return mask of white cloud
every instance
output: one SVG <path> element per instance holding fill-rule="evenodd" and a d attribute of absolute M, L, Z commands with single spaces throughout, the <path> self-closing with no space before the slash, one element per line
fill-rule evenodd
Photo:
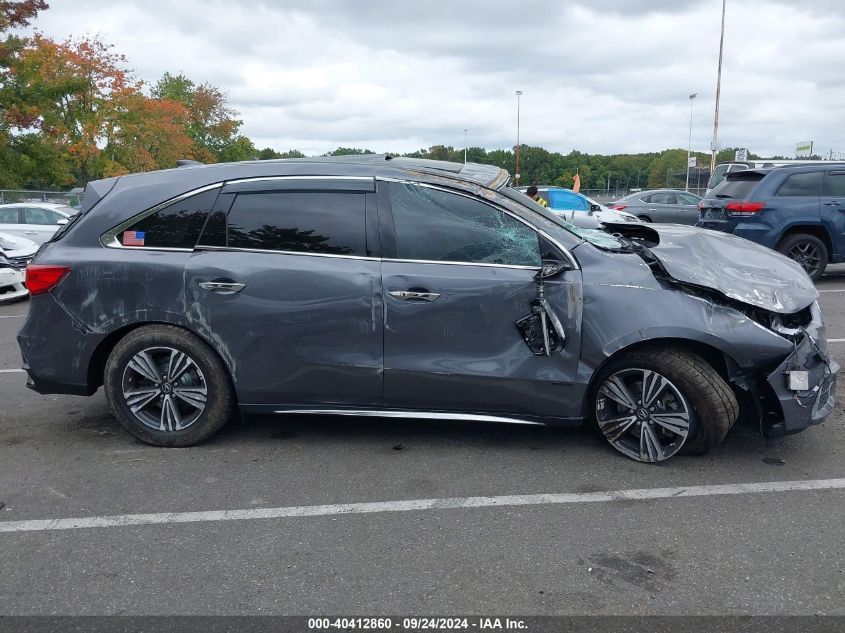
<path fill-rule="evenodd" d="M 516 4 L 502 0 L 431 0 L 427 2 L 312 0 L 308 3 L 288 2 L 173 0 L 51 0 L 51 6 L 34 25 L 51 37 L 97 33 L 124 53 L 139 76 L 152 83 L 166 71 L 183 72 L 197 82 L 209 81 L 225 90 L 244 121 L 243 131 L 261 146 L 321 153 L 343 144 L 381 151 L 408 151 L 438 143 L 460 146 L 467 127 L 471 144 L 492 148 L 513 146 L 516 134 L 516 88 L 522 89 L 521 140 L 557 151 L 632 152 L 686 146 L 689 118 L 688 93 L 697 92 L 693 134 L 694 149 L 708 150 L 712 126 L 721 3 L 716 0 L 596 0 L 577 2 L 532 0 Z M 723 146 L 746 146 L 759 153 L 789 154 L 798 140 L 813 139 L 820 151 L 845 149 L 845 3 L 835 0 L 782 1 L 729 0 L 719 137 Z"/>

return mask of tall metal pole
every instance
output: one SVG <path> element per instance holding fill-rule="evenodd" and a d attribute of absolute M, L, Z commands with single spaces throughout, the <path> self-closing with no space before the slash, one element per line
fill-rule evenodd
<path fill-rule="evenodd" d="M 723 55 L 725 16 L 726 0 L 723 0 L 720 42 L 717 76 L 716 98 L 715 103 L 714 125 L 713 134 L 711 145 L 711 160 L 710 173 L 713 174 L 716 164 L 716 156 L 718 149 L 718 125 L 719 113 L 720 91 Z"/>
<path fill-rule="evenodd" d="M 464 162 L 466 165 L 467 159 L 467 136 L 468 130 L 464 129 L 465 140 L 464 147 Z"/>
<path fill-rule="evenodd" d="M 693 110 L 694 102 L 697 96 L 697 92 L 689 95 L 690 103 L 690 121 L 689 125 L 688 148 L 687 161 L 686 178 L 685 191 L 689 191 L 690 162 L 691 152 L 691 138 L 693 118 Z"/>
<path fill-rule="evenodd" d="M 520 98 L 523 93 L 523 90 L 516 90 L 517 102 L 517 133 L 516 156 L 515 183 L 518 187 L 520 183 Z"/>

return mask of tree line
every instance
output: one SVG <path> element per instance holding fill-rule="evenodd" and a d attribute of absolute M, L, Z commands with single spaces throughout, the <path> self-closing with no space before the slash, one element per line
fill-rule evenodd
<path fill-rule="evenodd" d="M 295 148 L 283 153 L 271 148 L 259 149 L 240 131 L 243 123 L 220 88 L 209 83 L 197 83 L 180 73 L 165 72 L 155 84 L 147 84 L 128 70 L 128 60 L 99 38 L 87 36 L 56 41 L 37 32 L 29 38 L 6 34 L 0 42 L 0 188 L 61 189 L 82 185 L 91 180 L 141 171 L 173 167 L 178 159 L 193 159 L 204 163 L 260 159 L 299 158 L 306 156 Z M 637 154 L 598 155 L 574 151 L 564 154 L 533 146 L 520 146 L 521 182 L 571 186 L 577 172 L 583 189 L 677 186 L 677 173 L 683 178 L 687 155 L 683 148 Z M 27 25 L 49 5 L 43 0 L 24 0 L 0 3 L 0 34 Z M 467 161 L 500 166 L 513 174 L 515 170 L 515 148 L 490 150 L 474 146 L 466 150 Z M 436 145 L 404 156 L 463 162 L 464 148 Z M 372 154 L 372 150 L 340 146 L 329 155 Z M 721 151 L 719 160 L 733 158 L 733 148 Z M 700 165 L 709 164 L 708 154 L 695 153 Z"/>

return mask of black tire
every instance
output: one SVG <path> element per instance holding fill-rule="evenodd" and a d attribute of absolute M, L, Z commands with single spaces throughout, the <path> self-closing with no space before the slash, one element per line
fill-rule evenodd
<path fill-rule="evenodd" d="M 652 223 L 652 218 L 646 215 L 639 215 L 638 218 L 644 222 L 648 223 Z"/>
<path fill-rule="evenodd" d="M 777 251 L 789 257 L 801 265 L 813 281 L 818 280 L 824 272 L 829 261 L 829 251 L 824 242 L 816 236 L 808 234 L 795 234 L 787 237 L 778 244 Z"/>
<path fill-rule="evenodd" d="M 677 453 L 704 454 L 713 449 L 725 436 L 736 421 L 739 413 L 739 407 L 736 396 L 729 386 L 712 366 L 699 356 L 681 348 L 668 347 L 636 350 L 624 354 L 610 362 L 603 370 L 595 382 L 591 395 L 591 412 L 594 423 L 599 427 L 599 411 L 600 389 L 607 379 L 619 372 L 638 370 L 646 370 L 657 373 L 669 380 L 681 395 L 689 410 L 689 424 L 688 433 Z M 614 447 L 626 454 L 623 450 L 611 442 Z"/>
<path fill-rule="evenodd" d="M 226 368 L 210 346 L 194 335 L 178 327 L 167 325 L 150 325 L 133 330 L 117 343 L 107 360 L 104 377 L 104 389 L 110 409 L 123 427 L 136 438 L 148 444 L 164 447 L 186 447 L 202 442 L 219 431 L 232 416 L 236 406 L 234 390 Z M 154 396 L 138 415 L 134 414 L 123 391 L 134 379 L 146 383 L 138 389 L 155 390 L 156 386 L 129 365 L 139 353 L 157 350 L 162 354 L 177 352 L 185 355 L 192 362 L 171 387 L 164 387 L 177 408 L 187 409 L 194 419 L 181 429 L 168 418 L 167 425 L 175 428 L 164 430 L 150 426 L 159 410 L 163 427 L 166 415 L 160 402 L 165 396 Z M 176 397 L 177 387 L 184 388 L 184 391 L 202 389 L 205 399 L 202 410 Z M 151 418 L 146 423 L 140 416 Z M 194 381 L 183 385 L 181 381 Z M 163 365 L 156 368 L 161 372 Z"/>

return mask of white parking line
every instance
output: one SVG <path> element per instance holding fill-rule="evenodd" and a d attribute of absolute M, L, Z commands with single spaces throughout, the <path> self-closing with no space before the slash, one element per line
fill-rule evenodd
<path fill-rule="evenodd" d="M 845 289 L 828 289 L 824 290 L 820 290 L 817 292 L 824 293 L 845 292 Z"/>
<path fill-rule="evenodd" d="M 0 319 L 19 318 L 23 318 L 27 316 L 28 315 L 0 315 Z"/>
<path fill-rule="evenodd" d="M 430 499 L 360 503 L 230 510 L 121 515 L 39 520 L 28 520 L 0 522 L 0 532 L 15 533 L 19 532 L 48 531 L 88 528 L 101 528 L 180 523 L 232 521 L 380 513 L 454 509 L 609 502 L 707 496 L 735 495 L 756 493 L 845 489 L 845 478 L 836 479 L 808 480 L 625 490 L 588 493 L 572 493 Z"/>
<path fill-rule="evenodd" d="M 828 339 L 827 343 L 841 343 L 845 342 L 845 338 L 841 338 L 836 339 Z"/>
<path fill-rule="evenodd" d="M 26 370 L 20 369 L 0 369 L 0 373 L 22 373 Z"/>

